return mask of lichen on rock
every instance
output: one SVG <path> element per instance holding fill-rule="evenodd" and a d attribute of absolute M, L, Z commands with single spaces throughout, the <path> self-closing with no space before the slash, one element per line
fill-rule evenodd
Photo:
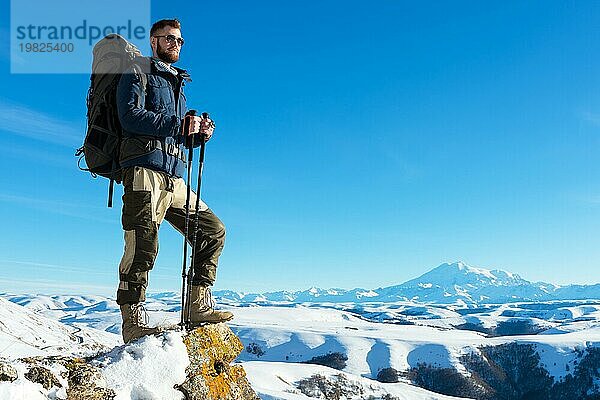
<path fill-rule="evenodd" d="M 259 400 L 259 398 L 251 387 L 246 377 L 246 373 L 241 365 L 230 365 L 245 347 L 227 325 L 220 323 L 200 327 L 188 333 L 184 338 L 190 360 L 190 364 L 186 370 L 187 376 L 186 380 L 176 387 L 185 395 L 186 400 Z"/>
<path fill-rule="evenodd" d="M 69 386 L 67 392 L 68 400 L 113 400 L 116 396 L 114 390 L 107 388 L 106 380 L 98 368 L 82 361 L 76 362 L 76 361 L 67 366 L 69 373 L 68 378 Z"/>
<path fill-rule="evenodd" d="M 61 383 L 54 375 L 50 370 L 42 366 L 36 365 L 30 368 L 25 374 L 25 378 L 32 382 L 41 384 L 45 389 L 49 389 L 53 387 L 62 387 Z"/>

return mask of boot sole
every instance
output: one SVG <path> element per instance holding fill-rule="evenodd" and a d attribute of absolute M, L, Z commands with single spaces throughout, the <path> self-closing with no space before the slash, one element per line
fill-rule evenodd
<path fill-rule="evenodd" d="M 205 321 L 193 323 L 190 322 L 186 324 L 186 330 L 190 330 L 205 326 L 210 325 L 221 323 L 224 323 L 232 320 L 233 316 L 230 318 L 225 320 L 217 321 Z"/>

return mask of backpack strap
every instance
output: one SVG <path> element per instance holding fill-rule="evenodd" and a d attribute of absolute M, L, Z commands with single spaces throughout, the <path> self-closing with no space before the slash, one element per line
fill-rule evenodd
<path fill-rule="evenodd" d="M 108 200 L 108 205 L 107 203 L 108 208 L 112 208 L 113 202 L 114 183 L 115 181 L 114 179 L 110 179 L 109 187 Z"/>
<path fill-rule="evenodd" d="M 135 63 L 133 63 L 133 67 L 132 65 L 133 70 L 140 79 L 141 83 L 142 91 L 142 95 L 146 96 L 147 89 L 147 85 L 148 81 L 146 73 L 145 74 L 139 64 Z M 141 100 L 141 96 L 138 100 L 138 107 L 142 107 Z"/>
<path fill-rule="evenodd" d="M 140 78 L 142 90 L 142 96 L 145 96 L 147 89 L 147 75 L 142 70 L 139 64 L 133 63 L 132 68 L 136 75 Z M 111 176 L 109 184 L 108 195 L 108 207 L 112 209 L 115 177 L 115 172 L 118 171 L 117 166 L 115 161 L 113 159 L 113 167 Z M 142 100 L 141 95 L 138 99 L 138 107 L 142 108 Z"/>

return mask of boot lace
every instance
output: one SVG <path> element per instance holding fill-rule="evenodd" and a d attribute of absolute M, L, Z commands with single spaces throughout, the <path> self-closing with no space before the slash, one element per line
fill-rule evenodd
<path fill-rule="evenodd" d="M 216 304 L 214 299 L 212 295 L 212 292 L 210 287 L 205 287 L 204 290 L 205 290 L 204 297 L 204 305 L 209 308 L 214 309 Z"/>
<path fill-rule="evenodd" d="M 143 303 L 131 304 L 132 318 L 133 324 L 142 327 L 148 327 L 149 318 L 146 310 Z"/>

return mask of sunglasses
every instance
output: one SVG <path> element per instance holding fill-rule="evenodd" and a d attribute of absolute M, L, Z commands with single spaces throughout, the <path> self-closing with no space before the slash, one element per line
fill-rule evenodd
<path fill-rule="evenodd" d="M 159 38 L 164 37 L 169 44 L 171 44 L 175 42 L 176 41 L 179 46 L 182 47 L 184 44 L 184 40 L 182 37 L 178 37 L 172 34 L 168 34 L 170 35 L 156 35 L 153 37 Z"/>

